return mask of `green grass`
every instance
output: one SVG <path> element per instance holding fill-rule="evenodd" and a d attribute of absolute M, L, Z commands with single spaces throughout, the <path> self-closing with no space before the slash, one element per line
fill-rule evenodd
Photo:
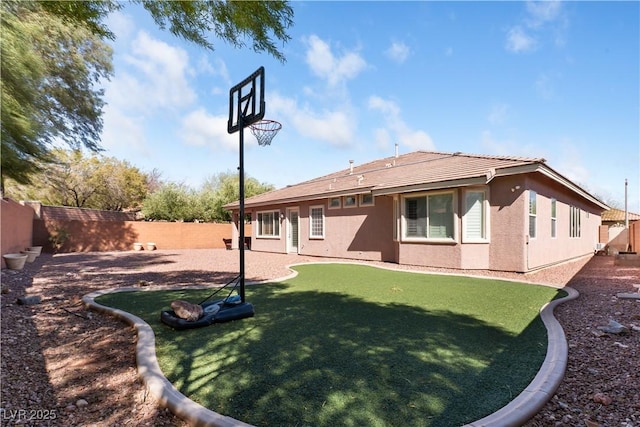
<path fill-rule="evenodd" d="M 158 362 L 167 378 L 183 393 L 202 405 L 218 412 L 258 426 L 394 426 L 456 426 L 481 418 L 505 405 L 524 389 L 536 374 L 545 356 L 547 345 L 546 331 L 538 315 L 540 307 L 563 292 L 549 288 L 504 281 L 390 271 L 355 265 L 325 264 L 297 266 L 300 275 L 286 282 L 247 287 L 247 300 L 255 305 L 256 317 L 188 331 L 175 331 L 160 323 L 158 314 L 176 298 L 198 302 L 211 291 L 143 292 L 110 294 L 96 299 L 100 303 L 130 312 L 146 320 L 156 332 Z"/>

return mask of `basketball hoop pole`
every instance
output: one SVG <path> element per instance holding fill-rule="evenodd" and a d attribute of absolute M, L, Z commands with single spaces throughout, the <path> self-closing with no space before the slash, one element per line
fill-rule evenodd
<path fill-rule="evenodd" d="M 238 120 L 239 128 L 239 196 L 240 200 L 239 215 L 239 244 L 240 256 L 239 260 L 240 264 L 240 293 L 241 303 L 245 303 L 245 226 L 244 222 L 245 216 L 245 210 L 244 201 L 245 197 L 244 178 L 244 137 L 243 114 L 241 114 Z"/>
<path fill-rule="evenodd" d="M 239 204 L 239 217 L 238 221 L 239 231 L 240 273 L 239 278 L 241 303 L 245 304 L 245 191 L 244 158 L 244 126 L 250 126 L 263 119 L 265 111 L 264 92 L 264 67 L 259 67 L 256 71 L 239 83 L 231 88 L 229 94 L 229 119 L 227 125 L 227 130 L 229 134 L 239 131 Z M 273 135 L 269 138 L 268 134 L 264 138 L 272 139 Z"/>

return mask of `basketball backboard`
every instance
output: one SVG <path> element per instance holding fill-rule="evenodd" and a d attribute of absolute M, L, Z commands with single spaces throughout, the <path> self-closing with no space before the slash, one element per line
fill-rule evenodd
<path fill-rule="evenodd" d="M 234 133 L 240 129 L 240 119 L 242 116 L 242 128 L 246 127 L 262 119 L 265 113 L 264 88 L 264 67 L 260 67 L 253 73 L 242 81 L 231 88 L 229 95 L 229 108 L 228 133 Z"/>

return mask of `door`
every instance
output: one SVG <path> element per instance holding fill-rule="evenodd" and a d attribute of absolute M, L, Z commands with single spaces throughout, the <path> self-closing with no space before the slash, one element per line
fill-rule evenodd
<path fill-rule="evenodd" d="M 287 228 L 287 253 L 299 253 L 299 212 L 297 208 L 293 209 L 288 209 L 287 212 L 288 225 Z"/>

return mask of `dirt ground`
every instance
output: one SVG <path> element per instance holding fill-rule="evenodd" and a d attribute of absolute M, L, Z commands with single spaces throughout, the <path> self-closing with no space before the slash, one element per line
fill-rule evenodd
<path fill-rule="evenodd" d="M 213 284 L 229 280 L 238 270 L 237 251 L 213 250 L 192 250 L 188 251 L 169 251 L 42 255 L 22 270 L 1 270 L 1 388 L 0 415 L 1 425 L 70 426 L 185 426 L 184 422 L 156 404 L 137 375 L 135 356 L 136 337 L 133 329 L 110 317 L 86 310 L 81 301 L 82 296 L 92 291 L 114 287 L 142 286 L 159 288 L 184 284 Z M 482 272 L 478 274 L 563 286 L 567 284 L 580 292 L 580 297 L 559 307 L 555 313 L 565 331 L 569 345 L 569 360 L 565 377 L 553 399 L 525 426 L 608 426 L 625 427 L 640 426 L 640 300 L 616 298 L 619 292 L 637 292 L 633 285 L 640 285 L 640 269 L 614 266 L 612 257 L 599 256 L 573 262 L 525 275 L 508 273 Z M 287 264 L 323 260 L 293 255 L 259 253 L 248 251 L 247 256 L 247 280 L 267 280 L 288 275 Z M 606 324 L 613 319 L 628 328 L 623 334 L 603 333 L 598 327 Z M 33 305 L 19 304 L 18 297 L 39 297 L 41 301 Z M 372 263 L 402 269 L 410 268 L 391 264 Z M 418 268 L 425 271 L 449 272 L 441 269 Z"/>

